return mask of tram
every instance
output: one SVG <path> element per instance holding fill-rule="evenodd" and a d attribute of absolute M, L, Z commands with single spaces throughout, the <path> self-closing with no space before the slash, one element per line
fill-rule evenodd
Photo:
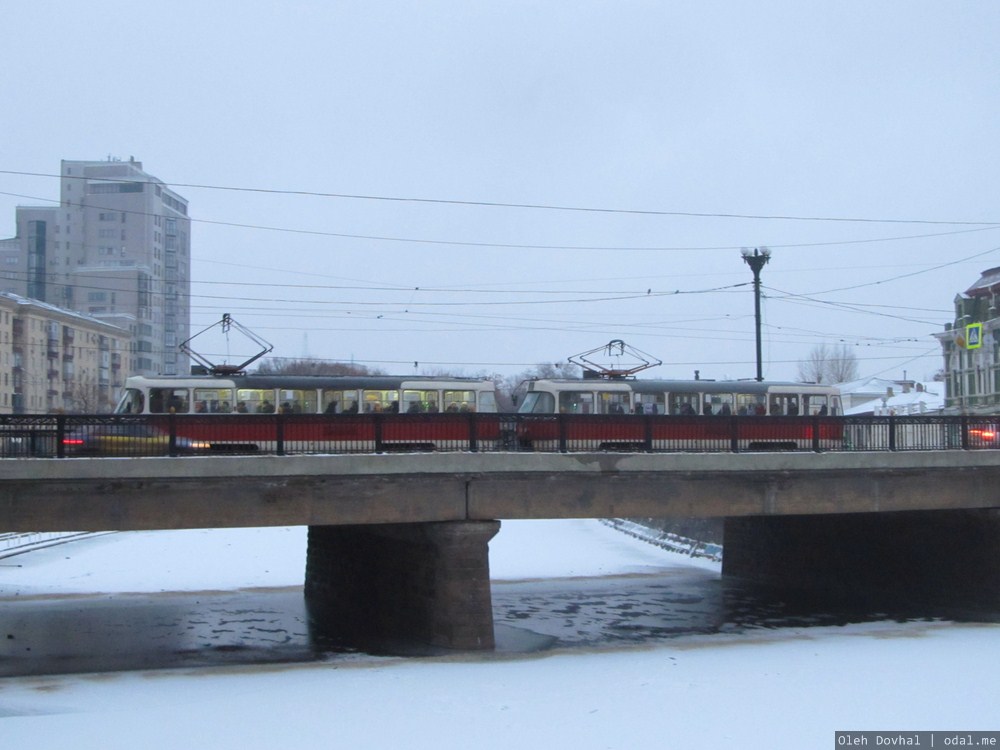
<path fill-rule="evenodd" d="M 489 379 L 449 377 L 359 376 L 313 376 L 236 374 L 228 376 L 205 375 L 148 377 L 134 376 L 127 378 L 123 392 L 114 412 L 121 414 L 261 414 L 279 412 L 288 414 L 415 413 L 496 411 L 495 384 Z"/>
<path fill-rule="evenodd" d="M 612 449 L 693 450 L 734 438 L 733 424 L 721 416 L 738 418 L 737 448 L 745 450 L 808 449 L 817 438 L 827 441 L 841 440 L 843 428 L 837 420 L 821 418 L 842 415 L 840 392 L 834 387 L 814 384 L 768 381 L 667 380 L 587 377 L 580 379 L 538 379 L 525 382 L 526 390 L 517 410 L 522 415 L 583 415 L 592 419 L 574 419 L 562 424 L 555 418 L 526 419 L 519 424 L 521 447 L 552 451 L 558 438 L 569 450 Z M 649 417 L 638 421 L 635 416 Z"/>
<path fill-rule="evenodd" d="M 118 415 L 159 415 L 162 423 L 173 420 L 172 430 L 181 438 L 210 444 L 213 451 L 243 452 L 275 449 L 275 415 L 282 416 L 282 447 L 286 452 L 313 451 L 320 445 L 330 449 L 344 448 L 353 452 L 373 449 L 377 445 L 386 450 L 432 450 L 469 442 L 469 415 L 496 413 L 495 383 L 487 378 L 398 376 L 313 376 L 236 374 L 149 377 L 129 376 L 115 410 Z M 483 440 L 497 439 L 499 420 L 476 420 Z M 390 413 L 398 418 L 381 419 Z"/>

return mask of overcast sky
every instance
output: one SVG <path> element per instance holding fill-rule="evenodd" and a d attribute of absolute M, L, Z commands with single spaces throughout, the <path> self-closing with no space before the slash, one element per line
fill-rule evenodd
<path fill-rule="evenodd" d="M 999 261 L 1000 4 L 993 2 L 432 2 L 33 2 L 5 2 L 0 85 L 0 236 L 13 236 L 16 205 L 46 205 L 58 198 L 58 161 L 133 157 L 189 200 L 192 219 L 192 327 L 197 331 L 229 314 L 274 344 L 276 356 L 351 360 L 399 373 L 434 370 L 513 373 L 621 339 L 665 362 L 649 374 L 664 377 L 754 377 L 755 361 L 752 277 L 739 248 L 768 246 L 773 256 L 763 272 L 764 376 L 790 379 L 811 348 L 822 343 L 854 346 L 863 376 L 930 378 L 943 362 L 933 333 L 952 319 L 952 299 Z"/>

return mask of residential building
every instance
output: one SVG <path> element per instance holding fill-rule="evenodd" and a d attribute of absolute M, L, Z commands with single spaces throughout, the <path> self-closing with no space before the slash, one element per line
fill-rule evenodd
<path fill-rule="evenodd" d="M 1000 320 L 997 312 L 1000 307 L 1000 267 L 984 270 L 979 280 L 963 293 L 954 297 L 955 321 L 945 325 L 944 331 L 934 334 L 942 346 L 946 384 L 945 406 L 947 411 L 967 413 L 1000 413 Z"/>
<path fill-rule="evenodd" d="M 142 163 L 131 158 L 127 161 L 61 161 L 59 207 L 22 206 L 17 208 L 17 237 L 0 242 L 0 289 L 85 314 L 128 329 L 133 337 L 125 369 L 134 374 L 185 374 L 189 369 L 188 359 L 177 346 L 190 336 L 190 224 L 187 201 L 158 179 L 142 170 Z"/>
<path fill-rule="evenodd" d="M 59 411 L 85 413 L 108 412 L 114 407 L 126 375 L 122 362 L 129 350 L 130 335 L 127 331 L 93 317 L 55 307 L 46 303 L 0 291 L 0 414 L 43 413 Z"/>

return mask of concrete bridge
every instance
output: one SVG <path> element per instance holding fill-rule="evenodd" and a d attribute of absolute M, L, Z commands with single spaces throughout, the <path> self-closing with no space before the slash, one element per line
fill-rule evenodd
<path fill-rule="evenodd" d="M 391 455 L 222 456 L 181 458 L 30 459 L 2 462 L 0 474 L 0 531 L 136 530 L 307 525 L 309 529 L 305 591 L 312 615 L 330 634 L 354 645 L 420 643 L 447 649 L 490 649 L 494 643 L 489 581 L 488 544 L 505 519 L 637 517 L 725 518 L 723 574 L 782 585 L 834 589 L 864 583 L 904 590 L 970 590 L 995 599 L 1000 590 L 1000 451 L 875 453 L 640 454 L 442 453 Z"/>

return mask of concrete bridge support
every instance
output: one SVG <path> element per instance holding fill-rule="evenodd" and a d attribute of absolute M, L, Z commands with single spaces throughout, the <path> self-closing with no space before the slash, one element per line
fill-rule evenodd
<path fill-rule="evenodd" d="M 1000 597 L 1000 510 L 935 510 L 835 515 L 759 516 L 729 518 L 725 520 L 723 575 L 781 587 L 827 591 L 836 595 L 851 596 L 866 593 L 933 598 L 959 597 L 980 602 L 996 602 Z"/>
<path fill-rule="evenodd" d="M 487 543 L 499 531 L 500 521 L 459 521 L 355 526 L 309 526 L 305 592 L 314 629 L 344 645 L 385 652 L 407 652 L 420 649 L 490 650 L 495 647 Z"/>

